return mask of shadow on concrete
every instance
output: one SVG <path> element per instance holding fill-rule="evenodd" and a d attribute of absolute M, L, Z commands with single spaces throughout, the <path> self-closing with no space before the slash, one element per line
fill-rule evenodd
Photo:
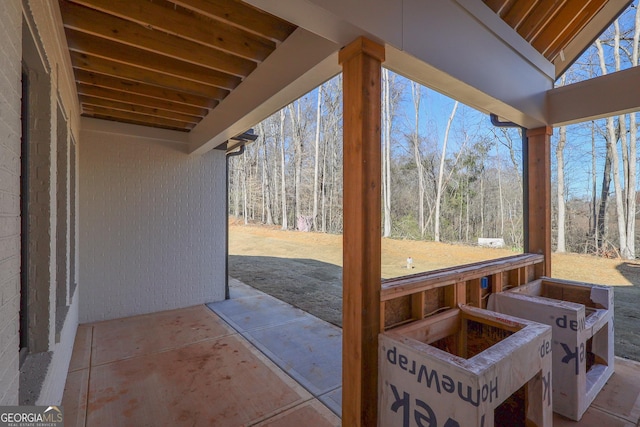
<path fill-rule="evenodd" d="M 298 258 L 284 258 L 260 256 L 251 256 L 229 255 L 229 268 L 228 275 L 237 279 L 259 290 L 275 297 L 339 327 L 342 327 L 342 267 L 312 259 Z"/>
<path fill-rule="evenodd" d="M 631 262 L 622 262 L 615 268 L 633 285 L 629 286 L 617 286 L 614 290 L 615 354 L 619 356 L 638 361 L 640 361 L 640 339 L 637 334 L 640 329 L 640 264 Z"/>

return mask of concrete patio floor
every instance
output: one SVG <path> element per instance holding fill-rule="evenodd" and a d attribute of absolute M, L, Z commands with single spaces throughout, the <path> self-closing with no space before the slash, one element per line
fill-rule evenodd
<path fill-rule="evenodd" d="M 341 330 L 334 326 L 237 281 L 231 280 L 231 300 L 205 305 L 97 323 L 81 325 L 78 330 L 63 400 L 66 426 L 249 426 L 316 427 L 340 425 L 341 399 Z M 640 419 L 640 363 L 616 358 L 616 372 L 579 423 L 554 416 L 554 426 L 638 427 Z"/>

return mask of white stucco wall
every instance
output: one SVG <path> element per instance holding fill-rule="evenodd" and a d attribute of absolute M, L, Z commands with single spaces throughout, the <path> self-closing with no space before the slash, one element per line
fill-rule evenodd
<path fill-rule="evenodd" d="M 224 299 L 226 214 L 225 210 L 226 162 L 224 151 L 214 150 L 199 156 L 185 154 L 186 134 L 98 120 L 82 118 L 79 163 L 80 209 L 80 276 L 81 290 L 80 323 L 97 321 L 182 307 Z"/>

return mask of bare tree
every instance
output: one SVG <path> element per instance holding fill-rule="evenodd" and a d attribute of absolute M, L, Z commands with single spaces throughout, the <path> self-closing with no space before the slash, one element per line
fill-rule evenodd
<path fill-rule="evenodd" d="M 440 240 L 440 212 L 442 196 L 443 184 L 444 169 L 446 154 L 447 143 L 448 141 L 450 129 L 458 106 L 458 101 L 455 102 L 448 120 L 443 141 L 443 144 L 439 170 L 436 197 L 435 214 L 434 240 L 438 243 Z"/>
<path fill-rule="evenodd" d="M 414 106 L 414 119 L 415 125 L 413 137 L 414 156 L 416 165 L 416 170 L 418 177 L 418 182 L 419 186 L 418 191 L 418 221 L 421 239 L 425 237 L 426 227 L 424 213 L 425 183 L 422 161 L 422 156 L 420 152 L 419 118 L 421 93 L 421 85 L 415 82 L 412 82 L 411 87 Z"/>
<path fill-rule="evenodd" d="M 635 240 L 636 234 L 635 230 L 636 222 L 636 201 L 637 195 L 636 180 L 637 142 L 637 133 L 638 131 L 636 117 L 636 113 L 629 114 L 629 166 L 626 183 L 627 187 L 626 197 L 627 209 L 627 244 L 629 255 L 631 259 L 635 258 Z M 640 7 L 636 7 L 636 12 L 634 21 L 635 25 L 632 46 L 632 54 L 631 65 L 636 68 L 639 64 L 640 46 Z"/>
<path fill-rule="evenodd" d="M 567 133 L 566 126 L 561 126 L 559 129 L 559 137 L 556 149 L 557 167 L 557 245 L 556 252 L 561 253 L 566 252 L 565 221 L 566 204 L 565 199 L 564 156 L 564 150 L 567 138 Z"/>
<path fill-rule="evenodd" d="M 318 213 L 318 186 L 319 164 L 319 151 L 321 130 L 322 92 L 322 85 L 320 85 L 318 89 L 317 98 L 317 108 L 316 123 L 315 144 L 314 171 L 313 198 L 313 227 L 314 231 L 318 231 L 317 221 Z"/>
<path fill-rule="evenodd" d="M 295 104 L 298 104 L 294 111 L 294 103 L 288 105 L 292 127 L 292 132 L 294 148 L 294 206 L 295 216 L 294 223 L 297 228 L 297 222 L 301 215 L 301 190 L 303 142 L 300 105 L 299 99 Z"/>
<path fill-rule="evenodd" d="M 391 141 L 391 114 L 390 85 L 389 70 L 383 67 L 382 76 L 382 89 L 383 93 L 382 106 L 383 115 L 382 119 L 383 133 L 382 173 L 383 189 L 383 210 L 384 214 L 383 237 L 389 237 L 391 234 L 391 187 L 390 149 Z"/>
<path fill-rule="evenodd" d="M 260 123 L 258 126 L 258 131 L 262 138 L 262 146 L 263 150 L 262 163 L 262 187 L 264 204 L 266 212 L 266 225 L 273 225 L 273 218 L 271 204 L 271 197 L 270 170 L 268 158 L 268 146 L 264 124 Z"/>
<path fill-rule="evenodd" d="M 611 161 L 615 194 L 617 220 L 620 252 L 621 256 L 626 259 L 631 259 L 635 258 L 635 254 L 631 254 L 628 245 L 626 221 L 625 208 L 622 185 L 620 177 L 620 169 L 617 145 L 617 141 L 620 136 L 619 133 L 619 125 L 616 127 L 614 117 L 608 117 L 606 122 L 607 136 L 607 148 Z M 608 73 L 605 56 L 601 40 L 597 38 L 596 43 L 602 75 L 606 75 Z M 614 48 L 614 55 L 617 68 L 619 68 L 619 43 L 620 35 L 618 25 L 615 25 Z M 623 152 L 627 151 L 623 145 Z"/>
<path fill-rule="evenodd" d="M 284 230 L 288 230 L 288 219 L 287 204 L 286 189 L 285 152 L 285 137 L 284 128 L 286 116 L 285 110 L 283 108 L 280 112 L 280 130 L 279 134 L 281 154 L 281 192 L 282 214 L 281 228 Z"/>

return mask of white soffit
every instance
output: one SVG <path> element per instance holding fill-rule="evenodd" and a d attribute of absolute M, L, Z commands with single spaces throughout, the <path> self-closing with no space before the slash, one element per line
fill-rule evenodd
<path fill-rule="evenodd" d="M 358 0 L 245 0 L 253 5 L 331 40 L 342 47 L 361 35 L 387 45 L 386 67 L 482 111 L 493 112 L 507 119 L 530 128 L 546 125 L 545 92 L 552 88 L 555 78 L 553 65 L 527 43 L 483 3 L 472 0 L 440 0 L 434 3 L 421 0 L 372 0 L 364 4 Z"/>

